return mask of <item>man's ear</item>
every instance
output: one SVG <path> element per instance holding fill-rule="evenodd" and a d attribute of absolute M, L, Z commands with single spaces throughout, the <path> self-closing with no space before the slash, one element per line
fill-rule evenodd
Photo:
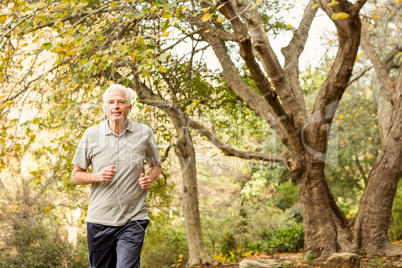
<path fill-rule="evenodd" d="M 130 113 L 132 109 L 132 107 L 134 105 L 130 105 L 129 108 Z"/>

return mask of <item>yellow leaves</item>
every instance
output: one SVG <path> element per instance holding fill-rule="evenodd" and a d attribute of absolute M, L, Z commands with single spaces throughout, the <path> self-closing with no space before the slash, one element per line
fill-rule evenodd
<path fill-rule="evenodd" d="M 168 71 L 168 70 L 161 65 L 159 65 L 158 68 L 159 72 L 164 73 Z"/>
<path fill-rule="evenodd" d="M 173 13 L 167 10 L 164 10 L 162 14 L 162 18 L 169 19 L 172 17 Z"/>
<path fill-rule="evenodd" d="M 371 141 L 372 139 L 372 137 L 369 137 L 368 140 Z"/>
<path fill-rule="evenodd" d="M 345 116 L 342 114 L 340 116 L 339 114 L 339 119 L 341 119 Z"/>
<path fill-rule="evenodd" d="M 332 19 L 334 20 L 343 19 L 347 19 L 349 16 L 349 14 L 342 12 L 338 12 L 340 13 L 336 13 L 332 14 Z"/>
<path fill-rule="evenodd" d="M 0 24 L 4 24 L 7 19 L 7 16 L 6 15 L 2 15 L 1 17 L 0 15 Z"/>
<path fill-rule="evenodd" d="M 193 100 L 191 104 L 187 107 L 188 111 L 189 111 L 195 108 L 200 102 L 200 100 Z"/>
<path fill-rule="evenodd" d="M 328 5 L 330 7 L 335 6 L 339 4 L 339 2 L 337 1 L 332 0 Z"/>
<path fill-rule="evenodd" d="M 255 9 L 261 2 L 262 4 L 262 0 L 257 0 L 255 4 L 254 2 L 254 5 L 249 9 L 251 10 Z"/>
<path fill-rule="evenodd" d="M 185 7 L 184 7 L 181 12 L 184 13 L 189 9 L 189 6 Z"/>
<path fill-rule="evenodd" d="M 289 24 L 288 23 L 287 28 L 291 28 L 292 26 L 293 25 Z"/>
<path fill-rule="evenodd" d="M 63 27 L 64 24 L 63 23 L 61 20 L 59 20 L 55 22 L 54 25 L 60 28 Z"/>
<path fill-rule="evenodd" d="M 313 9 L 315 9 L 319 7 L 319 3 L 315 3 L 317 4 L 314 4 L 310 7 Z"/>
<path fill-rule="evenodd" d="M 209 7 L 208 8 L 204 8 L 200 10 L 203 11 L 205 13 L 211 8 Z"/>
<path fill-rule="evenodd" d="M 114 2 L 109 5 L 111 9 L 115 8 L 118 3 L 118 1 L 116 1 Z"/>
<path fill-rule="evenodd" d="M 180 267 L 181 265 L 181 263 L 183 259 L 184 255 L 183 254 L 179 254 L 178 257 L 177 264 L 174 265 L 174 267 Z"/>
<path fill-rule="evenodd" d="M 219 5 L 216 9 L 218 10 L 224 6 L 226 4 L 223 4 Z"/>
<path fill-rule="evenodd" d="M 207 13 L 203 15 L 201 19 L 204 23 L 205 22 L 211 19 L 213 15 L 214 14 Z"/>
<path fill-rule="evenodd" d="M 219 23 L 225 20 L 227 18 L 219 17 L 217 19 L 218 24 Z"/>

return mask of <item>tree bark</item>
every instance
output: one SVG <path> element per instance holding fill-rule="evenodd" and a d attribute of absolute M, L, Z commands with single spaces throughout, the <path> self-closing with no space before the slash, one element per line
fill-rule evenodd
<path fill-rule="evenodd" d="M 402 249 L 394 247 L 389 241 L 387 235 L 391 216 L 394 197 L 396 193 L 398 182 L 402 175 L 402 97 L 401 90 L 402 84 L 402 76 L 400 72 L 397 91 L 399 95 L 394 107 L 394 111 L 391 118 L 389 132 L 383 141 L 381 151 L 377 159 L 369 176 L 367 185 L 361 200 L 360 208 L 356 218 L 355 227 L 357 231 L 357 236 L 358 246 L 364 249 L 370 255 L 385 255 L 389 256 L 398 255 L 402 255 Z"/>
<path fill-rule="evenodd" d="M 142 83 L 138 74 L 136 65 L 133 63 L 134 83 L 133 87 L 142 103 L 159 107 L 166 113 L 175 127 L 177 135 L 177 140 L 175 148 L 175 152 L 179 160 L 181 168 L 183 183 L 183 209 L 185 221 L 186 234 L 188 243 L 189 255 L 189 260 L 186 267 L 202 266 L 200 267 L 208 267 L 212 264 L 212 260 L 208 253 L 203 237 L 202 232 L 199 209 L 197 186 L 196 157 L 194 147 L 188 125 L 187 119 L 178 112 L 178 108 L 174 110 L 174 105 L 168 102 L 161 97 L 155 94 Z"/>
<path fill-rule="evenodd" d="M 351 252 L 355 251 L 354 246 L 351 239 L 352 235 L 350 231 L 347 227 L 347 220 L 337 206 L 326 182 L 324 171 L 325 164 L 308 153 L 305 156 L 305 165 L 302 172 L 295 174 L 299 195 L 299 199 L 301 206 L 303 218 L 303 224 L 305 237 L 304 248 L 304 257 L 313 256 L 324 260 L 336 252 Z"/>
<path fill-rule="evenodd" d="M 186 124 L 172 115 L 169 116 L 175 127 L 178 134 L 178 139 L 175 148 L 175 152 L 179 160 L 181 168 L 183 181 L 183 207 L 185 222 L 189 253 L 189 259 L 186 267 L 208 267 L 213 263 L 209 255 L 203 238 L 200 218 L 198 198 L 197 183 L 196 158 L 193 142 L 188 128 Z"/>

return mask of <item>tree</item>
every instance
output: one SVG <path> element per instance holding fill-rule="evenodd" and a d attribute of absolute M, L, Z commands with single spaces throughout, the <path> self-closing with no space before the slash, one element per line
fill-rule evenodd
<path fill-rule="evenodd" d="M 270 159 L 284 158 L 287 167 L 293 174 L 297 181 L 304 222 L 305 239 L 304 252 L 305 256 L 310 254 L 323 259 L 335 252 L 354 252 L 362 248 L 370 255 L 389 255 L 400 254 L 400 249 L 393 248 L 387 237 L 387 230 L 397 183 L 401 175 L 401 133 L 400 118 L 401 108 L 400 71 L 397 75 L 394 97 L 393 119 L 387 138 L 383 141 L 382 149 L 370 174 L 357 217 L 351 220 L 347 219 L 337 205 L 327 184 L 324 171 L 328 139 L 333 119 L 339 103 L 351 77 L 360 41 L 361 24 L 359 13 L 366 1 L 358 1 L 354 4 L 347 1 L 321 1 L 316 4 L 313 0 L 307 5 L 301 22 L 288 46 L 281 50 L 286 59 L 283 69 L 271 47 L 259 12 L 255 5 L 250 8 L 249 1 L 220 1 L 216 4 L 200 0 L 201 7 L 194 4 L 192 8 L 196 10 L 202 8 L 205 13 L 202 17 L 193 14 L 186 19 L 211 46 L 223 70 L 222 76 L 230 89 L 254 111 L 268 122 L 278 135 L 289 151 L 280 156 L 274 156 Z M 339 43 L 337 55 L 327 76 L 319 91 L 311 116 L 307 114 L 299 79 L 298 60 L 304 48 L 310 26 L 318 5 L 323 9 L 332 20 L 336 28 Z M 238 47 L 244 66 L 251 76 L 259 92 L 257 92 L 245 84 L 236 65 L 231 58 L 227 43 L 234 42 Z M 205 132 L 205 128 L 192 121 L 190 126 Z M 217 12 L 222 14 L 226 20 L 217 16 Z"/>
<path fill-rule="evenodd" d="M 363 23 L 361 37 L 361 46 L 374 67 L 375 73 L 380 85 L 377 89 L 376 103 L 378 107 L 378 115 L 382 145 L 381 151 L 369 176 L 369 181 L 361 200 L 361 207 L 357 216 L 355 224 L 358 234 L 365 233 L 361 242 L 367 252 L 373 254 L 379 250 L 383 254 L 400 254 L 400 250 L 395 249 L 387 240 L 387 235 L 393 202 L 402 170 L 400 163 L 402 159 L 401 147 L 400 143 L 402 134 L 401 117 L 402 108 L 401 104 L 402 98 L 402 71 L 398 52 L 402 51 L 400 44 L 401 34 L 392 34 L 393 29 L 399 28 L 400 15 L 398 6 L 398 2 L 390 1 L 376 4 L 383 4 L 380 15 L 384 17 L 381 21 L 376 21 L 377 13 L 370 12 Z M 376 50 L 370 38 L 368 29 L 370 25 L 376 27 L 377 32 L 390 33 L 376 40 L 385 40 L 392 45 L 388 47 L 381 46 L 381 52 Z M 381 199 L 381 205 L 377 204 Z"/>
<path fill-rule="evenodd" d="M 81 1 L 36 2 L 29 6 L 17 1 L 3 6 L 5 15 L 1 15 L 2 31 L 0 46 L 9 49 L 2 54 L 3 62 L 1 77 L 5 80 L 5 84 L 12 85 L 11 90 L 5 90 L 0 103 L 0 109 L 4 120 L 17 103 L 30 94 L 40 94 L 48 82 L 53 88 L 48 105 L 57 106 L 61 99 L 67 98 L 66 107 L 80 103 L 90 103 L 101 94 L 97 85 L 104 89 L 110 83 L 122 83 L 135 89 L 142 101 L 144 83 L 137 85 L 123 75 L 127 69 L 137 76 L 135 61 L 145 63 L 139 67 L 149 71 L 155 66 L 161 73 L 166 71 L 158 61 L 166 61 L 167 54 L 160 51 L 160 43 L 154 41 L 153 36 L 161 34 L 161 29 L 172 15 L 166 8 L 173 6 L 162 3 L 148 3 L 141 1 L 117 1 L 112 3 L 100 1 Z M 178 140 L 175 144 L 175 150 L 182 167 L 184 190 L 184 212 L 190 252 L 189 266 L 197 264 L 208 265 L 212 262 L 203 241 L 199 216 L 195 164 L 195 155 L 188 129 L 183 128 L 180 120 L 171 116 L 172 110 L 166 109 L 166 113 L 171 120 L 177 131 Z M 87 125 L 84 118 L 72 117 L 68 108 L 51 116 L 52 122 L 61 127 L 70 124 L 80 133 Z M 100 110 L 95 100 L 93 117 L 89 124 L 97 123 L 96 117 Z M 23 62 L 31 58 L 31 65 L 25 69 Z M 28 42 L 39 42 L 45 42 L 30 47 Z M 42 67 L 46 69 L 44 73 L 36 73 Z M 42 54 L 47 54 L 45 60 L 40 61 Z M 70 173 L 70 169 L 65 169 L 64 175 Z M 24 51 L 24 46 L 34 51 Z M 67 184 L 71 186 L 66 175 Z M 141 37 L 148 34 L 152 37 Z M 158 12 L 163 12 L 161 17 Z"/>

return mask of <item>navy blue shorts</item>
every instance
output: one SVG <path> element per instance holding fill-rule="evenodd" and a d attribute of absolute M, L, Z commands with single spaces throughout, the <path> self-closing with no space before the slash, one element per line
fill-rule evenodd
<path fill-rule="evenodd" d="M 126 225 L 117 227 L 98 224 L 87 222 L 87 238 L 89 253 L 90 268 L 140 268 L 140 256 L 145 234 L 145 230 L 149 224 L 149 220 L 129 221 Z"/>

